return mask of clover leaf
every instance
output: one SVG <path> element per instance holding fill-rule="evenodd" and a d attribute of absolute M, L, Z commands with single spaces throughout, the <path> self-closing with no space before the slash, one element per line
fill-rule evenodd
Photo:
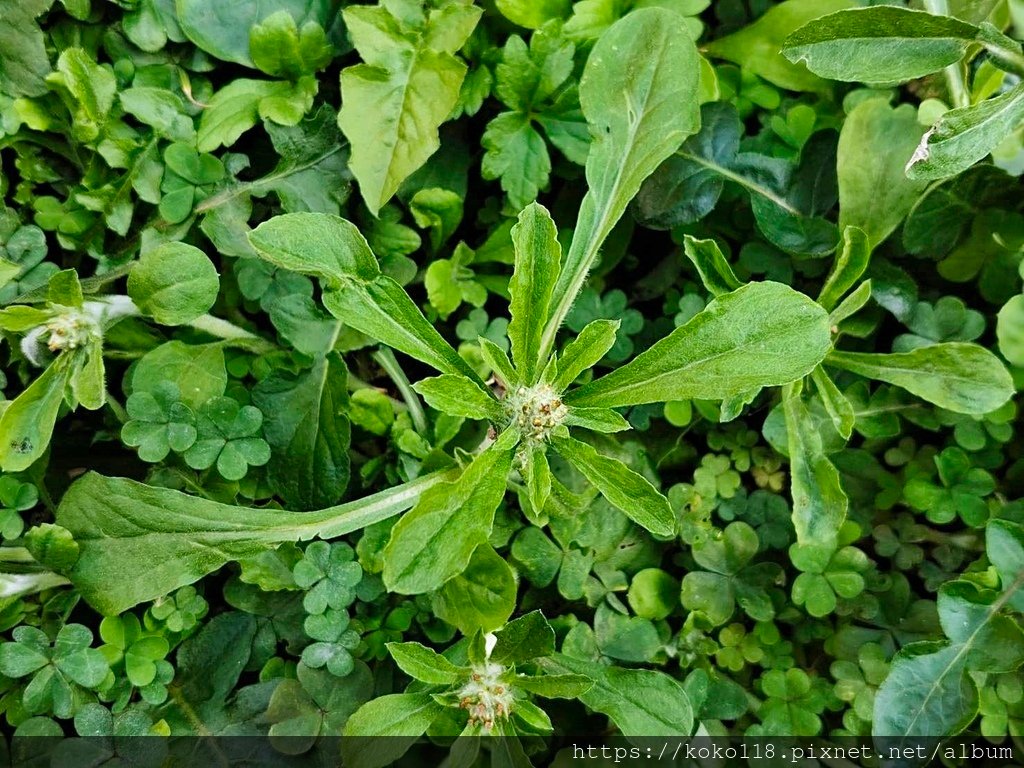
<path fill-rule="evenodd" d="M 924 476 L 913 477 L 905 485 L 903 491 L 907 503 L 916 510 L 923 511 L 930 521 L 940 524 L 950 523 L 958 515 L 968 526 L 981 527 L 988 520 L 989 510 L 985 499 L 996 489 L 995 480 L 989 472 L 973 465 L 969 454 L 957 447 L 949 447 L 933 458 L 938 472 L 939 484 Z"/>
<path fill-rule="evenodd" d="M 192 447 L 197 438 L 196 418 L 192 409 L 181 400 L 178 387 L 174 382 L 160 381 L 153 389 L 134 392 L 127 400 L 126 407 L 129 419 L 122 428 L 121 436 L 126 445 L 137 447 L 140 459 L 152 463 L 162 461 L 172 451 L 182 453 Z"/>
<path fill-rule="evenodd" d="M 297 585 L 307 591 L 302 602 L 308 614 L 321 614 L 329 609 L 340 610 L 347 608 L 356 598 L 356 588 L 364 578 L 362 568 L 355 560 L 355 551 L 348 544 L 317 541 L 307 547 L 302 559 L 293 567 L 293 574 Z"/>
<path fill-rule="evenodd" d="M 185 462 L 194 469 L 207 469 L 215 465 L 219 473 L 227 480 L 239 480 L 246 476 L 249 466 L 261 466 L 269 461 L 271 453 L 268 444 L 260 435 L 264 415 L 259 409 L 251 405 L 241 406 L 236 400 L 225 397 L 216 397 L 209 400 L 201 407 L 197 421 L 197 437 L 195 442 L 184 454 Z"/>
<path fill-rule="evenodd" d="M 24 521 L 20 513 L 30 510 L 38 504 L 39 496 L 37 489 L 33 484 L 21 482 L 11 475 L 2 475 L 0 479 L 0 535 L 5 540 L 17 539 L 24 530 Z"/>
<path fill-rule="evenodd" d="M 26 625 L 17 626 L 12 633 L 13 641 L 0 644 L 0 674 L 17 679 L 31 677 L 22 694 L 22 703 L 27 711 L 34 714 L 51 712 L 58 717 L 67 718 L 72 717 L 82 702 L 77 692 L 81 689 L 100 689 L 110 674 L 109 662 L 101 651 L 92 647 L 93 633 L 81 624 L 67 624 L 61 627 L 52 643 L 47 635 L 40 629 Z"/>

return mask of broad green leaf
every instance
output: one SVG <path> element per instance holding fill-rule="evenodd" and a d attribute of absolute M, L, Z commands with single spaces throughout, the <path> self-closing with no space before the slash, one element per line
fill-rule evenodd
<path fill-rule="evenodd" d="M 571 6 L 571 0 L 496 0 L 496 5 L 500 13 L 515 24 L 534 30 L 539 29 L 547 22 L 553 19 L 564 18 L 568 13 Z"/>
<path fill-rule="evenodd" d="M 210 3 L 203 0 L 176 0 L 177 20 L 182 32 L 202 50 L 219 59 L 251 67 L 255 66 L 250 55 L 250 29 L 276 12 L 286 11 L 300 27 L 311 20 L 326 28 L 331 20 L 335 7 L 327 0 L 272 0 L 255 4 L 231 4 Z"/>
<path fill-rule="evenodd" d="M 50 8 L 54 0 L 1 0 L 0 5 L 0 17 L 5 21 L 0 27 L 0 50 L 4 50 L 4 55 L 0 60 L 0 91 L 12 97 L 27 96 L 40 96 L 46 93 L 45 77 L 52 71 L 46 50 L 44 34 L 34 20 Z"/>
<path fill-rule="evenodd" d="M 461 670 L 443 656 L 419 643 L 413 642 L 391 642 L 386 644 L 388 651 L 400 669 L 414 679 L 430 684 L 441 685 L 452 684 L 459 679 Z"/>
<path fill-rule="evenodd" d="M 173 382 L 178 386 L 183 402 L 196 411 L 210 398 L 222 395 L 227 384 L 227 376 L 223 347 L 216 343 L 206 345 L 186 344 L 180 341 L 171 341 L 163 344 L 148 352 L 139 362 L 132 374 L 132 390 L 154 391 L 163 381 Z"/>
<path fill-rule="evenodd" d="M 443 413 L 479 420 L 485 419 L 495 422 L 504 421 L 505 411 L 495 398 L 481 390 L 480 387 L 461 375 L 445 374 L 440 376 L 423 379 L 412 386 L 431 407 Z"/>
<path fill-rule="evenodd" d="M 1009 594 L 1008 603 L 1019 611 L 1024 611 L 1024 587 L 1011 588 L 1024 572 L 1024 527 L 1017 523 L 1007 520 L 996 519 L 989 522 L 986 528 L 986 552 L 989 560 L 995 567 L 1000 577 L 1003 589 Z"/>
<path fill-rule="evenodd" d="M 545 361 L 540 359 L 542 334 L 549 313 L 550 301 L 560 269 L 561 249 L 557 237 L 557 229 L 546 208 L 537 203 L 532 203 L 519 214 L 517 223 L 512 229 L 512 239 L 515 251 L 514 272 L 509 284 L 511 321 L 508 327 L 508 336 L 511 342 L 512 359 L 521 382 L 527 385 L 535 384 Z"/>
<path fill-rule="evenodd" d="M 490 545 L 483 543 L 476 548 L 464 570 L 450 579 L 431 596 L 431 606 L 438 618 L 456 627 L 466 636 L 471 636 L 475 631 L 489 632 L 503 626 L 516 608 L 517 583 L 513 571 L 505 561 Z"/>
<path fill-rule="evenodd" d="M 181 242 L 169 242 L 144 253 L 128 276 L 128 293 L 140 310 L 162 325 L 176 326 L 188 323 L 208 311 L 216 300 L 220 286 L 215 266 L 201 250 Z"/>
<path fill-rule="evenodd" d="M 7 406 L 0 418 L 0 467 L 6 472 L 24 471 L 43 455 L 49 445 L 56 420 L 72 370 L 71 355 L 65 353 L 48 366 L 32 383 Z"/>
<path fill-rule="evenodd" d="M 1019 367 L 1024 367 L 1024 293 L 1010 299 L 999 312 L 996 331 L 1001 354 L 1013 365 Z"/>
<path fill-rule="evenodd" d="M 458 374 L 479 382 L 477 375 L 426 319 L 404 290 L 392 279 L 380 273 L 378 264 L 365 239 L 351 222 L 336 216 L 314 213 L 292 213 L 275 217 L 263 223 L 249 234 L 249 240 L 261 257 L 280 267 L 319 278 L 325 282 L 324 305 L 336 317 L 346 324 L 445 373 Z"/>
<path fill-rule="evenodd" d="M 344 495 L 350 476 L 348 449 L 350 440 L 350 423 L 345 413 L 348 403 L 346 368 L 338 355 L 317 358 L 309 370 L 293 375 L 283 370 L 276 370 L 256 385 L 252 392 L 253 403 L 264 413 L 263 432 L 273 455 L 267 466 L 267 482 L 289 507 L 305 510 L 319 509 L 336 502 Z"/>
<path fill-rule="evenodd" d="M 56 70 L 45 78 L 51 88 L 65 91 L 74 103 L 72 133 L 78 141 L 89 142 L 96 140 L 105 125 L 116 96 L 117 81 L 109 66 L 98 65 L 87 52 L 80 48 L 67 48 L 60 54 Z"/>
<path fill-rule="evenodd" d="M 976 344 L 952 342 L 923 347 L 904 353 L 882 354 L 833 351 L 826 360 L 826 364 L 900 387 L 934 404 L 955 412 L 981 415 L 992 411 L 1006 403 L 1014 394 L 1014 385 L 1010 374 L 994 354 Z"/>
<path fill-rule="evenodd" d="M 405 594 L 420 594 L 436 589 L 465 568 L 477 546 L 486 540 L 491 531 L 495 512 L 504 495 L 515 439 L 511 431 L 506 431 L 498 440 L 473 460 L 458 480 L 445 483 L 425 492 L 414 508 L 395 525 L 384 553 L 384 582 L 390 591 Z"/>
<path fill-rule="evenodd" d="M 838 154 L 839 198 L 840 210 L 839 225 L 842 232 L 852 225 L 864 231 L 872 248 L 885 240 L 907 215 L 926 187 L 926 183 L 907 179 L 902 168 L 916 148 L 924 130 L 917 121 L 917 111 L 905 103 L 894 110 L 885 100 L 872 98 L 862 102 L 849 113 L 840 133 Z"/>
<path fill-rule="evenodd" d="M 359 184 L 361 194 L 369 210 L 375 215 L 397 190 L 402 181 L 424 164 L 440 145 L 438 129 L 454 109 L 467 68 L 455 55 L 475 28 L 482 12 L 480 8 L 453 3 L 429 12 L 417 28 L 392 14 L 390 3 L 377 6 L 351 6 L 342 11 L 348 34 L 364 63 L 345 68 L 341 74 L 342 106 L 337 122 L 352 146 L 351 168 Z"/>
<path fill-rule="evenodd" d="M 348 281 L 371 281 L 381 274 L 377 260 L 363 236 L 355 225 L 341 217 L 325 214 L 300 212 L 277 216 L 261 224 L 248 235 L 251 244 L 263 258 L 282 268 L 324 280 L 331 288 Z"/>
<path fill-rule="evenodd" d="M 826 310 L 832 311 L 846 293 L 856 284 L 869 265 L 871 254 L 871 246 L 864 231 L 852 226 L 844 229 L 842 248 L 817 300 Z"/>
<path fill-rule="evenodd" d="M 154 128 L 157 133 L 171 140 L 194 144 L 196 137 L 196 132 L 192 118 L 188 114 L 183 100 L 176 93 L 157 87 L 134 87 L 120 91 L 118 97 L 125 110 L 141 122 Z"/>
<path fill-rule="evenodd" d="M 742 286 L 716 242 L 712 240 L 699 240 L 690 235 L 684 235 L 684 252 L 696 268 L 705 287 L 713 296 L 717 296 L 728 293 Z"/>
<path fill-rule="evenodd" d="M 815 19 L 785 39 L 783 54 L 794 63 L 803 62 L 813 73 L 829 79 L 870 83 L 890 83 L 915 79 L 938 71 L 961 60 L 978 34 L 978 28 L 958 19 L 905 8 L 883 6 L 845 10 Z"/>
<path fill-rule="evenodd" d="M 539 610 L 534 610 L 510 622 L 495 634 L 497 641 L 489 658 L 496 663 L 506 665 L 523 663 L 539 657 L 550 656 L 555 650 L 555 635 L 551 626 Z"/>
<path fill-rule="evenodd" d="M 567 437 L 551 436 L 551 442 L 554 448 L 592 483 L 608 501 L 640 526 L 659 536 L 671 536 L 675 531 L 676 525 L 675 514 L 667 500 L 648 480 L 627 467 L 619 460 L 601 455 L 589 444 Z"/>
<path fill-rule="evenodd" d="M 541 348 L 543 358 L 553 349 L 556 334 L 582 286 L 604 242 L 644 180 L 690 135 L 698 131 L 700 122 L 698 102 L 699 58 L 682 16 L 664 9 L 646 8 L 633 11 L 613 25 L 600 38 L 589 55 L 579 87 L 580 103 L 594 137 L 586 163 L 587 193 L 581 205 L 574 236 L 552 297 L 552 312 L 545 327 Z"/>
<path fill-rule="evenodd" d="M 267 16 L 249 31 L 249 42 L 250 56 L 257 67 L 271 76 L 293 79 L 312 73 L 329 63 L 332 56 L 332 48 L 322 26 L 314 20 L 306 21 L 300 28 L 292 15 L 284 10 L 280 10 Z"/>
<path fill-rule="evenodd" d="M 571 405 L 611 407 L 689 399 L 723 399 L 749 392 L 759 387 L 781 385 L 807 375 L 824 357 L 831 345 L 827 315 L 821 307 L 807 297 L 782 284 L 767 281 L 750 284 L 715 299 L 698 315 L 625 365 L 609 374 L 566 394 L 565 401 Z"/>
<path fill-rule="evenodd" d="M 255 126 L 261 117 L 282 125 L 291 126 L 298 124 L 311 107 L 317 90 L 317 82 L 312 76 L 306 76 L 295 82 L 240 79 L 233 80 L 218 91 L 210 100 L 201 116 L 197 136 L 197 149 L 201 152 L 211 152 L 220 147 L 233 145 L 243 133 Z"/>
<path fill-rule="evenodd" d="M 622 321 L 617 320 L 600 319 L 592 321 L 570 342 L 565 346 L 555 362 L 546 366 L 544 380 L 549 382 L 556 391 L 564 391 L 583 373 L 591 368 L 605 356 L 615 343 L 617 331 Z"/>
<path fill-rule="evenodd" d="M 961 173 L 991 153 L 1024 122 L 1024 83 L 1007 92 L 973 105 L 946 112 L 922 138 L 919 145 L 910 157 L 905 167 L 907 176 L 912 179 L 925 181 L 946 178 Z"/>
<path fill-rule="evenodd" d="M 693 726 L 693 713 L 689 698 L 682 685 L 672 678 L 660 671 L 611 667 L 561 654 L 556 654 L 539 662 L 546 671 L 558 674 L 574 674 L 584 676 L 594 681 L 593 687 L 579 697 L 586 706 L 608 715 L 626 738 L 689 736 Z"/>
<path fill-rule="evenodd" d="M 289 512 L 233 506 L 121 478 L 112 478 L 90 473 L 77 480 L 66 493 L 57 510 L 56 522 L 71 532 L 81 548 L 80 557 L 68 575 L 83 598 L 103 615 L 116 615 L 140 603 L 162 597 L 234 561 L 251 559 L 286 542 L 341 536 L 390 517 L 413 506 L 423 492 L 451 478 L 442 472 L 428 475 L 353 502 L 315 512 Z"/>
<path fill-rule="evenodd" d="M 771 8 L 760 18 L 736 32 L 711 42 L 706 49 L 711 57 L 726 59 L 740 65 L 779 87 L 799 91 L 819 91 L 827 89 L 828 84 L 820 78 L 812 74 L 801 64 L 791 63 L 780 52 L 787 37 L 807 23 L 821 16 L 849 8 L 855 4 L 851 0 L 787 0 Z"/>
<path fill-rule="evenodd" d="M 825 455 L 819 431 L 808 409 L 801 399 L 801 388 L 798 383 L 784 388 L 783 399 L 791 477 L 791 489 L 793 501 L 792 517 L 799 545 L 812 547 L 821 553 L 836 549 L 838 531 L 847 514 L 848 500 L 841 486 L 838 471 Z"/>
<path fill-rule="evenodd" d="M 411 694 L 388 694 L 371 700 L 354 712 L 345 725 L 344 735 L 353 738 L 343 741 L 343 764 L 352 768 L 382 768 L 389 765 L 402 756 L 444 711 L 444 707 L 433 699 L 430 693 L 415 693 Z"/>
<path fill-rule="evenodd" d="M 1024 664 L 1024 632 L 1012 618 L 1001 611 L 1011 599 L 1019 603 L 1024 581 L 1024 571 L 1017 571 L 1012 581 L 1004 581 L 1002 594 L 982 590 L 967 581 L 953 581 L 942 586 L 937 599 L 939 619 L 949 642 L 918 642 L 905 646 L 893 659 L 891 671 L 876 694 L 874 705 L 873 732 L 876 736 L 910 738 L 925 736 L 943 737 L 954 736 L 964 730 L 978 715 L 979 691 L 971 673 L 995 673 L 1012 671 Z"/>

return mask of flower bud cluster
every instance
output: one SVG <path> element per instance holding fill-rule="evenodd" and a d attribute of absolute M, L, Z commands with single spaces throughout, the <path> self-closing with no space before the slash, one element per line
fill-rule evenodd
<path fill-rule="evenodd" d="M 506 405 L 510 418 L 518 427 L 523 438 L 537 441 L 544 440 L 555 427 L 562 423 L 568 411 L 567 407 L 560 398 L 557 392 L 548 385 L 542 384 L 531 387 L 520 387 L 506 396 Z"/>

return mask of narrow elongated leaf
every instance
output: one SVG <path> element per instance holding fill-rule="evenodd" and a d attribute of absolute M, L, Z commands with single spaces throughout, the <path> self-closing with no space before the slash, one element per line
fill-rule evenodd
<path fill-rule="evenodd" d="M 70 353 L 66 353 L 49 365 L 6 409 L 0 417 L 0 466 L 6 473 L 25 470 L 41 457 L 48 447 L 67 384 L 72 370 Z"/>
<path fill-rule="evenodd" d="M 593 686 L 579 698 L 587 706 L 607 715 L 627 738 L 686 736 L 690 735 L 693 724 L 693 713 L 689 698 L 681 684 L 664 673 L 656 671 L 611 667 L 561 654 L 556 654 L 539 662 L 545 670 L 557 674 L 574 674 L 584 676 L 594 681 Z"/>
<path fill-rule="evenodd" d="M 1019 128 L 1024 119 L 1024 83 L 1009 91 L 971 106 L 955 109 L 945 113 L 925 135 L 906 165 L 906 173 L 911 179 L 928 180 L 947 178 L 962 172 L 991 153 L 1008 136 Z"/>
<path fill-rule="evenodd" d="M 161 597 L 214 571 L 231 561 L 250 559 L 285 542 L 341 536 L 390 517 L 414 505 L 424 491 L 452 478 L 449 473 L 438 472 L 353 502 L 315 512 L 299 513 L 231 506 L 168 489 L 90 473 L 75 482 L 62 499 L 55 518 L 58 524 L 71 531 L 80 548 L 80 557 L 68 576 L 84 599 L 103 615 L 116 615 L 140 603 Z"/>
<path fill-rule="evenodd" d="M 810 374 L 819 396 L 837 431 L 843 439 L 850 439 L 856 418 L 852 405 L 820 365 Z"/>
<path fill-rule="evenodd" d="M 375 214 L 394 194 L 403 180 L 420 167 L 440 146 L 438 129 L 455 107 L 467 68 L 455 55 L 472 32 L 483 10 L 457 2 L 429 12 L 426 23 L 417 28 L 393 16 L 389 5 L 346 7 L 343 14 L 348 34 L 365 63 L 345 68 L 341 73 L 342 107 L 337 122 L 352 146 L 351 167 L 367 207 Z"/>
<path fill-rule="evenodd" d="M 963 58 L 979 31 L 976 26 L 954 18 L 889 5 L 840 11 L 811 21 L 786 39 L 783 54 L 792 62 L 804 62 L 813 73 L 830 79 L 871 83 L 889 83 L 914 79 L 939 71 Z"/>
<path fill-rule="evenodd" d="M 589 55 L 579 89 L 581 106 L 594 136 L 585 168 L 589 191 L 582 202 L 573 239 L 552 297 L 552 311 L 545 328 L 541 346 L 543 357 L 553 348 L 556 335 L 597 256 L 598 251 L 642 183 L 700 124 L 698 102 L 699 56 L 681 16 L 666 9 L 648 8 L 631 11 L 603 34 Z"/>
<path fill-rule="evenodd" d="M 712 240 L 699 240 L 687 234 L 684 238 L 684 252 L 698 271 L 701 279 L 707 289 L 712 295 L 717 296 L 728 293 L 742 286 L 718 245 Z"/>
<path fill-rule="evenodd" d="M 552 436 L 551 441 L 556 450 L 589 480 L 609 502 L 639 525 L 657 535 L 669 536 L 674 533 L 676 525 L 675 516 L 667 500 L 651 483 L 616 459 L 601 455 L 589 444 L 567 437 Z"/>
<path fill-rule="evenodd" d="M 463 376 L 452 374 L 443 375 L 422 380 L 412 386 L 430 406 L 444 413 L 478 420 L 485 419 L 495 422 L 502 421 L 505 411 L 495 398 L 481 390 L 478 386 Z"/>
<path fill-rule="evenodd" d="M 511 320 L 508 329 L 513 361 L 522 383 L 530 385 L 535 383 L 544 361 L 540 360 L 540 348 L 543 329 L 549 313 L 551 296 L 560 271 L 561 249 L 557 237 L 557 229 L 547 210 L 538 203 L 533 203 L 520 213 L 517 224 L 512 228 L 512 238 L 515 251 L 515 263 L 513 275 L 509 283 Z"/>
<path fill-rule="evenodd" d="M 831 345 L 827 314 L 820 306 L 807 297 L 778 282 L 752 283 L 712 301 L 706 309 L 626 365 L 603 377 L 566 394 L 565 401 L 571 405 L 610 407 L 688 399 L 724 399 L 749 392 L 759 387 L 782 385 L 808 374 L 824 357 Z"/>
<path fill-rule="evenodd" d="M 249 234 L 250 243 L 261 257 L 282 268 L 320 278 L 325 283 L 324 306 L 336 317 L 348 325 L 445 373 L 460 374 L 484 387 L 472 369 L 425 318 L 420 310 L 401 287 L 391 278 L 381 274 L 378 263 L 365 239 L 354 224 L 342 218 L 327 214 L 301 212 L 281 215 L 264 222 Z"/>
<path fill-rule="evenodd" d="M 828 355 L 827 364 L 900 387 L 934 404 L 955 412 L 980 415 L 991 412 L 1006 403 L 1014 393 L 1013 381 L 1005 367 L 994 354 L 975 344 L 953 342 L 927 346 L 903 353 L 885 354 L 861 353 L 834 351 Z"/>
<path fill-rule="evenodd" d="M 554 363 L 545 370 L 545 380 L 550 380 L 551 386 L 557 391 L 563 391 L 570 385 L 585 371 L 592 367 L 604 357 L 615 343 L 617 331 L 621 321 L 615 320 L 600 319 L 592 321 L 581 331 L 577 337 L 566 345 Z"/>
<path fill-rule="evenodd" d="M 460 668 L 451 663 L 448 659 L 422 644 L 414 642 L 392 642 L 386 644 L 388 651 L 400 669 L 413 678 L 426 683 L 442 685 L 454 683 L 460 677 Z"/>
<path fill-rule="evenodd" d="M 785 388 L 783 398 L 790 466 L 793 504 L 792 517 L 799 544 L 814 547 L 820 551 L 835 550 L 839 529 L 846 517 L 848 500 L 841 487 L 838 471 L 824 453 L 820 433 L 807 408 L 800 398 L 801 388 L 798 383 Z"/>
<path fill-rule="evenodd" d="M 491 340 L 481 336 L 478 340 L 484 361 L 492 371 L 499 382 L 506 390 L 518 386 L 519 379 L 505 351 Z"/>
<path fill-rule="evenodd" d="M 490 533 L 495 512 L 504 494 L 515 440 L 512 432 L 506 431 L 499 439 L 473 461 L 458 480 L 440 485 L 424 493 L 416 506 L 395 525 L 385 551 L 384 581 L 390 591 L 406 594 L 419 594 L 436 589 L 465 568 L 474 550 Z"/>
<path fill-rule="evenodd" d="M 868 267 L 872 250 L 866 234 L 859 228 L 850 226 L 843 231 L 843 243 L 835 264 L 817 300 L 824 308 L 831 311 L 860 278 Z"/>
<path fill-rule="evenodd" d="M 578 407 L 570 407 L 564 421 L 567 426 L 577 426 L 597 432 L 604 433 L 612 433 L 627 430 L 631 428 L 628 420 L 616 411 L 606 408 L 590 408 Z"/>
<path fill-rule="evenodd" d="M 550 468 L 548 464 L 545 446 L 534 443 L 524 447 L 522 475 L 526 485 L 527 497 L 535 515 L 540 515 L 551 493 L 552 479 Z"/>

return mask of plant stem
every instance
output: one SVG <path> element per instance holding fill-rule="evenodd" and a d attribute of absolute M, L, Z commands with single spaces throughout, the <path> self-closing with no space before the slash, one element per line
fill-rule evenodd
<path fill-rule="evenodd" d="M 106 402 L 114 413 L 115 417 L 123 424 L 129 422 L 129 416 L 124 406 L 123 407 L 108 389 L 106 392 Z"/>
<path fill-rule="evenodd" d="M 960 63 L 958 62 L 945 68 L 944 71 L 952 107 L 957 108 L 969 106 L 970 100 Z M 931 14 L 941 16 L 949 16 L 949 10 L 947 0 L 924 0 L 924 7 Z"/>
<path fill-rule="evenodd" d="M 208 314 L 205 314 L 187 324 L 191 327 L 205 333 L 248 348 L 257 353 L 273 351 L 275 345 L 263 338 L 228 321 Z"/>
<path fill-rule="evenodd" d="M 428 426 L 424 409 L 418 395 L 412 387 L 403 370 L 391 350 L 387 348 L 381 348 L 373 354 L 373 358 L 378 362 L 395 384 L 407 405 L 409 409 L 410 416 L 417 432 L 424 437 L 428 434 Z"/>

